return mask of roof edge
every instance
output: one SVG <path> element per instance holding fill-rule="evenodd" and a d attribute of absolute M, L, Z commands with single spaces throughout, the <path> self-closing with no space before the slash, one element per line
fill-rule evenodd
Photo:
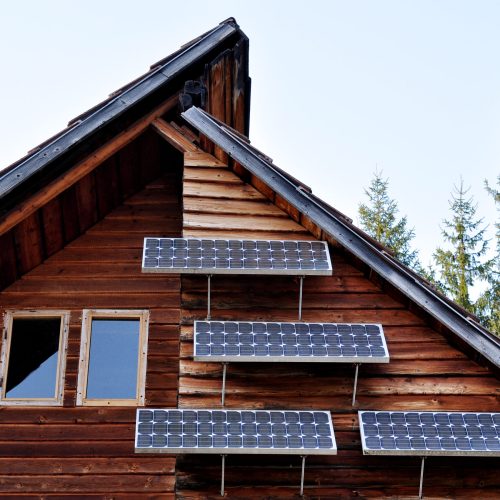
<path fill-rule="evenodd" d="M 462 340 L 496 367 L 500 369 L 500 341 L 471 321 L 446 300 L 419 280 L 412 271 L 382 252 L 349 223 L 330 211 L 311 194 L 301 188 L 279 169 L 265 160 L 247 143 L 230 133 L 207 113 L 193 106 L 181 115 L 184 119 L 252 173 L 298 210 L 313 220 L 319 227 L 370 267 L 429 314 L 448 328 Z"/>
<path fill-rule="evenodd" d="M 106 100 L 99 106 L 82 115 L 83 119 L 50 139 L 37 148 L 32 149 L 33 153 L 29 154 L 0 172 L 0 200 L 6 197 L 36 173 L 42 170 L 50 163 L 58 159 L 66 152 L 98 130 L 107 125 L 154 91 L 171 80 L 191 64 L 197 61 L 235 33 L 241 32 L 234 18 L 229 18 L 197 39 L 189 43 L 166 59 L 164 64 L 158 66 L 138 79 L 129 87 L 110 99 Z"/>

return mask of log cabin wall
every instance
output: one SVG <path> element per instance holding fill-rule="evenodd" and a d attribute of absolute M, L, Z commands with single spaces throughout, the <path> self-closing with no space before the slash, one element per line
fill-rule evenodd
<path fill-rule="evenodd" d="M 219 497 L 220 460 L 213 456 L 134 455 L 135 407 L 81 407 L 75 406 L 82 309 L 144 309 L 151 310 L 146 383 L 146 407 L 220 407 L 221 364 L 192 362 L 192 321 L 206 317 L 206 278 L 199 276 L 160 276 L 140 273 L 143 236 L 183 236 L 306 240 L 323 237 L 313 222 L 290 207 L 279 196 L 237 164 L 227 169 L 228 156 L 204 137 L 199 140 L 202 150 L 186 152 L 182 182 L 180 156 L 160 138 L 154 126 L 84 177 L 0 237 L 0 315 L 8 309 L 58 309 L 71 311 L 63 407 L 0 407 L 0 497 L 49 498 L 177 498 Z M 226 407 L 331 410 L 339 452 L 335 457 L 308 457 L 306 468 L 306 497 L 416 497 L 420 463 L 417 458 L 362 456 L 357 409 L 499 411 L 499 383 L 492 373 L 457 349 L 423 317 L 411 311 L 407 299 L 389 294 L 368 276 L 368 270 L 330 240 L 334 267 L 333 276 L 305 279 L 303 319 L 307 321 L 382 322 L 391 356 L 390 364 L 361 366 L 356 409 L 352 407 L 353 365 L 299 364 L 229 364 Z M 215 54 L 215 50 L 187 76 L 203 83 L 207 91 L 206 110 L 246 136 L 249 131 L 250 80 L 248 76 L 248 41 L 243 34 Z M 213 277 L 212 318 L 285 321 L 297 318 L 298 281 L 292 277 Z M 226 472 L 226 493 L 230 498 L 297 497 L 300 474 L 300 457 L 228 456 Z M 430 497 L 499 498 L 498 460 L 444 457 L 428 459 L 423 492 Z M 171 104 L 167 113 L 150 118 L 179 119 Z M 195 134 L 180 127 L 191 141 Z"/>
<path fill-rule="evenodd" d="M 251 82 L 248 64 L 248 39 L 232 17 L 214 29 L 182 47 L 178 52 L 151 66 L 150 71 L 110 95 L 108 99 L 73 119 L 65 130 L 33 149 L 28 155 L 6 169 L 11 175 L 9 179 L 1 179 L 7 187 L 14 183 L 18 188 L 1 200 L 0 213 L 0 291 L 60 249 L 105 215 L 129 194 L 144 186 L 144 182 L 155 178 L 155 150 L 160 142 L 152 130 L 146 130 L 151 122 L 163 115 L 176 116 L 179 95 L 187 81 L 195 81 L 205 88 L 205 107 L 241 133 L 248 135 L 249 127 Z M 106 161 L 95 171 L 49 202 L 32 211 L 32 195 L 40 193 L 42 198 L 53 188 L 52 183 L 72 177 L 81 162 L 86 170 L 100 156 L 105 155 L 108 146 L 136 137 L 142 135 Z M 95 198 L 101 179 L 106 187 L 113 181 L 113 197 L 99 192 L 99 204 L 96 208 Z M 34 179 L 24 178 L 27 172 L 16 174 L 13 170 L 32 160 L 36 164 L 28 169 Z M 120 114 L 109 124 L 109 108 L 117 98 Z M 157 88 L 159 76 L 163 71 L 176 76 L 167 79 L 161 87 Z M 66 135 L 75 132 L 78 139 L 65 141 Z M 59 162 L 57 155 L 62 151 L 68 155 Z M 221 38 L 215 35 L 216 31 L 227 33 Z M 142 163 L 138 169 L 130 168 L 137 162 Z M 182 55 L 184 63 L 180 63 L 177 57 Z M 203 58 L 199 53 L 203 45 Z M 102 120 L 92 118 L 103 115 Z M 57 152 L 55 160 L 49 159 Z"/>
<path fill-rule="evenodd" d="M 146 404 L 154 406 L 177 406 L 180 282 L 178 275 L 169 277 L 141 274 L 142 239 L 148 235 L 179 236 L 181 232 L 181 166 L 179 156 L 152 131 L 132 143 L 37 213 L 31 218 L 38 224 L 48 224 L 51 236 L 25 250 L 32 260 L 24 258 L 24 248 L 17 249 L 20 264 L 28 268 L 39 263 L 33 259 L 43 256 L 46 260 L 0 293 L 0 315 L 7 309 L 58 309 L 71 311 L 63 407 L 0 406 L 0 498 L 9 498 L 17 493 L 26 498 L 127 498 L 167 498 L 173 495 L 175 457 L 137 456 L 134 451 L 135 407 L 79 407 L 75 405 L 80 344 L 82 310 L 87 308 L 104 309 L 144 309 L 150 311 L 146 389 Z M 34 243 L 41 232 L 34 230 Z M 81 231 L 85 234 L 74 239 Z"/>
<path fill-rule="evenodd" d="M 315 239 L 311 233 L 213 157 L 198 153 L 185 163 L 182 188 L 175 156 L 159 142 L 157 169 L 166 173 L 135 195 L 102 188 L 115 185 L 127 186 L 125 173 L 112 174 L 119 165 L 129 165 L 131 178 L 136 178 L 137 153 L 128 161 L 125 151 L 94 173 L 94 190 L 98 212 L 109 206 L 110 214 L 0 294 L 1 313 L 7 308 L 71 309 L 70 337 L 64 408 L 0 408 L 0 490 L 4 498 L 16 492 L 33 496 L 140 498 L 169 497 L 176 490 L 178 498 L 217 496 L 220 477 L 220 460 L 207 456 L 192 457 L 144 456 L 133 454 L 135 408 L 82 408 L 74 407 L 82 308 L 151 309 L 146 399 L 149 406 L 216 407 L 220 405 L 221 365 L 192 362 L 192 320 L 205 318 L 206 278 L 195 276 L 182 277 L 182 304 L 179 278 L 140 274 L 142 238 L 148 235 L 242 238 Z M 369 409 L 425 409 L 490 411 L 498 407 L 498 382 L 488 370 L 471 361 L 405 306 L 377 288 L 337 247 L 332 247 L 334 276 L 305 279 L 304 321 L 370 321 L 383 323 L 392 360 L 390 364 L 361 367 L 357 407 Z M 228 372 L 227 407 L 310 408 L 332 410 L 339 451 L 337 458 L 309 457 L 306 470 L 306 496 L 414 496 L 418 483 L 419 463 L 415 458 L 364 457 L 361 453 L 356 413 L 350 405 L 354 368 L 349 365 L 282 365 L 230 364 Z M 213 317 L 222 319 L 291 320 L 296 319 L 298 283 L 294 278 L 254 277 L 213 277 Z M 297 495 L 300 473 L 298 457 L 261 457 L 228 457 L 226 475 L 228 497 L 288 497 Z M 494 459 L 430 459 L 426 470 L 425 493 L 438 496 L 497 497 L 499 488 Z M 85 213 L 95 213 L 92 203 Z"/>
<path fill-rule="evenodd" d="M 147 130 L 85 176 L 46 203 L 11 229 L 0 235 L 0 287 L 1 290 L 57 252 L 100 220 L 132 194 L 137 192 L 148 182 L 160 175 L 162 158 L 168 160 L 174 153 L 152 130 Z"/>
<path fill-rule="evenodd" d="M 0 317 L 8 310 L 70 310 L 69 336 L 63 407 L 0 406 L 0 498 L 21 495 L 26 498 L 78 497 L 93 498 L 170 498 L 174 490 L 175 457 L 140 456 L 134 453 L 135 407 L 79 407 L 75 405 L 78 373 L 82 309 L 145 309 L 150 311 L 146 389 L 146 406 L 177 407 L 179 354 L 180 280 L 178 276 L 163 277 L 141 274 L 142 245 L 144 236 L 180 236 L 182 229 L 182 188 L 181 181 L 182 157 L 157 134 L 154 128 L 150 127 L 75 183 L 26 217 L 21 209 L 15 209 L 23 220 L 0 235 Z M 249 120 L 250 80 L 248 76 L 248 40 L 242 35 L 234 45 L 223 52 L 223 58 L 212 56 L 189 75 L 207 86 L 207 106 L 242 133 L 248 134 Z M 172 93 L 158 109 L 164 109 L 165 118 L 176 115 L 177 93 Z M 159 113 L 154 110 L 140 120 L 147 125 Z"/>
<path fill-rule="evenodd" d="M 416 497 L 421 464 L 418 457 L 388 457 L 362 456 L 357 409 L 499 411 L 499 381 L 489 369 L 477 364 L 451 345 L 420 316 L 410 311 L 407 304 L 390 296 L 351 263 L 352 259 L 336 246 L 331 246 L 334 272 L 332 277 L 307 277 L 304 283 L 303 321 L 317 322 L 375 322 L 383 325 L 391 358 L 390 364 L 361 365 L 356 408 L 351 407 L 354 368 L 351 364 L 233 363 L 228 365 L 226 403 L 227 408 L 314 409 L 331 411 L 339 452 L 335 457 L 307 457 L 305 495 L 312 498 L 353 497 Z M 207 161 L 205 165 L 185 167 L 183 186 L 184 197 L 183 236 L 265 239 L 315 239 L 314 235 L 293 220 L 252 186 L 245 183 L 230 170 Z M 297 317 L 298 284 L 295 278 L 254 276 L 213 276 L 212 281 L 212 320 L 294 321 Z M 206 277 L 184 275 L 182 281 L 179 407 L 219 408 L 222 374 L 222 364 L 193 362 L 193 320 L 206 318 Z M 295 456 L 227 456 L 226 461 L 226 496 L 237 498 L 263 498 L 292 497 L 298 495 L 300 476 L 300 458 Z M 430 497 L 499 498 L 498 459 L 442 457 L 428 459 L 423 492 Z M 202 498 L 218 495 L 221 468 L 219 456 L 185 456 L 177 459 L 177 498 Z"/>

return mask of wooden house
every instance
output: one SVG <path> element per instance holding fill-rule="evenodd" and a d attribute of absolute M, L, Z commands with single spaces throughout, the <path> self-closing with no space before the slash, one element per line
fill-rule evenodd
<path fill-rule="evenodd" d="M 350 219 L 313 195 L 310 189 L 286 173 L 249 143 L 250 80 L 248 72 L 248 40 L 234 20 L 230 18 L 151 67 L 148 72 L 70 122 L 67 128 L 0 173 L 0 310 L 3 320 L 0 384 L 0 497 L 114 499 L 218 497 L 222 463 L 215 455 L 136 454 L 134 447 L 137 408 L 220 408 L 222 364 L 193 361 L 193 322 L 207 316 L 207 277 L 182 274 L 145 274 L 141 268 L 144 237 L 161 237 L 267 240 L 319 240 L 328 242 L 334 274 L 304 279 L 302 320 L 320 323 L 374 323 L 383 325 L 391 362 L 360 366 L 355 405 L 351 403 L 355 368 L 352 363 L 231 363 L 227 369 L 225 408 L 328 410 L 332 415 L 338 454 L 307 458 L 304 495 L 311 498 L 362 497 L 416 497 L 421 464 L 417 457 L 368 456 L 362 453 L 357 410 L 499 412 L 500 343 L 468 314 L 391 256 L 390 252 L 353 225 Z M 218 320 L 296 321 L 299 280 L 296 276 L 214 276 L 211 283 L 211 315 Z M 234 498 L 281 498 L 298 496 L 299 457 L 262 454 L 229 456 L 225 471 L 225 495 Z M 443 457 L 431 457 L 426 464 L 425 493 L 427 497 L 500 498 L 499 457 Z"/>

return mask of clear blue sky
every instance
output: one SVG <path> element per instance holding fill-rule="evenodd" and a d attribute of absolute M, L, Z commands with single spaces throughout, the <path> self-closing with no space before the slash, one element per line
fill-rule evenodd
<path fill-rule="evenodd" d="M 377 165 L 390 180 L 390 193 L 417 232 L 415 244 L 420 250 L 425 264 L 440 238 L 439 224 L 448 214 L 449 192 L 462 176 L 479 205 L 478 213 L 493 226 L 495 206 L 482 187 L 484 178 L 493 183 L 500 171 L 500 1 L 421 0 L 227 1 L 75 1 L 33 1 L 3 3 L 0 21 L 0 56 L 3 64 L 0 85 L 0 169 L 65 126 L 68 120 L 103 99 L 106 95 L 145 71 L 148 66 L 232 15 L 250 39 L 250 65 L 252 81 L 251 141 L 274 159 L 275 163 L 311 186 L 315 193 L 357 221 L 357 204 L 364 200 L 363 188 L 367 186 Z"/>

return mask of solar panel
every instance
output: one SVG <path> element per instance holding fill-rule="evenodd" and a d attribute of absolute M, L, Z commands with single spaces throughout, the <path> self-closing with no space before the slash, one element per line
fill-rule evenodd
<path fill-rule="evenodd" d="M 500 456 L 500 413 L 419 412 L 359 411 L 359 417 L 363 454 L 406 455 L 430 456 L 437 455 Z"/>
<path fill-rule="evenodd" d="M 286 454 L 309 455 L 329 455 L 337 453 L 336 444 L 330 413 L 325 411 L 230 410 L 141 409 L 137 413 L 135 451 L 142 453 L 161 453 L 182 454 L 186 453 L 211 454 Z"/>
<path fill-rule="evenodd" d="M 154 273 L 189 273 L 212 274 L 255 274 L 278 275 L 332 275 L 332 266 L 326 242 L 318 241 L 243 240 L 203 239 L 191 238 L 145 238 L 142 265 L 143 272 Z"/>
<path fill-rule="evenodd" d="M 194 359 L 198 361 L 213 362 L 255 361 L 264 362 L 306 362 L 379 363 L 390 362 L 382 326 L 377 324 L 306 323 L 276 322 L 194 321 Z"/>

